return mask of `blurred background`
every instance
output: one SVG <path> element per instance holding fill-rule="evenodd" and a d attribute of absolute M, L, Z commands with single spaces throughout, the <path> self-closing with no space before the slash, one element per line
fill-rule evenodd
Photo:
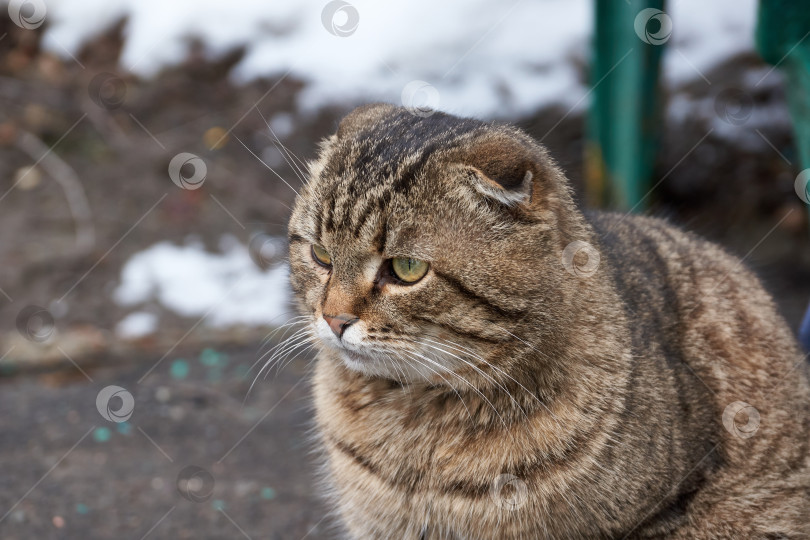
<path fill-rule="evenodd" d="M 311 351 L 299 346 L 280 350 L 287 366 L 258 374 L 267 353 L 293 331 L 281 326 L 291 318 L 286 265 L 286 219 L 318 143 L 352 107 L 374 100 L 401 104 L 424 116 L 433 108 L 456 114 L 516 123 L 548 147 L 570 177 L 579 198 L 590 205 L 659 215 L 724 245 L 757 271 L 792 327 L 797 330 L 810 296 L 807 203 L 808 131 L 808 24 L 790 0 L 782 0 L 759 12 L 756 0 L 591 1 L 581 0 L 325 1 L 0 0 L 0 466 L 0 538 L 323 538 L 333 529 L 320 501 L 309 437 L 308 373 Z"/>

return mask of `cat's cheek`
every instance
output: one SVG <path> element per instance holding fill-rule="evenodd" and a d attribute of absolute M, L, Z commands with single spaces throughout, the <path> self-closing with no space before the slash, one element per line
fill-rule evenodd
<path fill-rule="evenodd" d="M 302 315 L 316 315 L 318 312 L 326 281 L 328 281 L 328 275 L 325 279 L 320 276 L 309 266 L 308 262 L 304 262 L 300 261 L 291 261 L 291 265 L 290 282 Z"/>

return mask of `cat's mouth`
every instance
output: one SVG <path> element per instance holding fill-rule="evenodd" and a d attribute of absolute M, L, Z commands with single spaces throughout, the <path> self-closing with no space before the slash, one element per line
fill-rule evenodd
<path fill-rule="evenodd" d="M 357 328 L 352 326 L 351 331 L 344 333 L 342 337 L 336 337 L 326 322 L 321 318 L 316 324 L 316 334 L 322 342 L 338 354 L 345 363 L 351 367 L 366 366 L 374 359 L 370 351 L 363 351 L 364 346 L 361 336 L 355 334 Z"/>

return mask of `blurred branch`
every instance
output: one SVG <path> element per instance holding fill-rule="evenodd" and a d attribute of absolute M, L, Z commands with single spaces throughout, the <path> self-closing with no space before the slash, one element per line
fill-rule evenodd
<path fill-rule="evenodd" d="M 89 252 L 95 247 L 95 231 L 90 206 L 84 189 L 74 169 L 57 155 L 40 139 L 28 131 L 22 131 L 17 138 L 16 146 L 34 160 L 39 160 L 39 164 L 63 189 L 72 216 L 76 225 L 76 247 L 81 254 Z"/>

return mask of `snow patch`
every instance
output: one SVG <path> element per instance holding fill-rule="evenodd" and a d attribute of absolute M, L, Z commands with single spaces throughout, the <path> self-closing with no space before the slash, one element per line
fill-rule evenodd
<path fill-rule="evenodd" d="M 245 246 L 232 238 L 224 240 L 222 253 L 209 253 L 199 244 L 178 246 L 168 242 L 160 242 L 132 256 L 122 269 L 120 286 L 114 291 L 113 299 L 121 306 L 132 306 L 154 300 L 173 312 L 186 317 L 205 317 L 205 324 L 220 327 L 239 325 L 260 326 L 280 325 L 289 318 L 288 270 L 286 266 L 279 265 L 264 271 L 257 267 Z"/>
<path fill-rule="evenodd" d="M 399 103 L 406 84 L 416 80 L 426 81 L 438 90 L 438 108 L 447 112 L 488 117 L 515 117 L 554 103 L 580 109 L 587 105 L 587 88 L 581 67 L 587 63 L 594 14 L 591 0 L 546 0 L 530 2 L 498 2 L 494 0 L 397 0 L 386 2 L 351 0 L 349 9 L 354 9 L 359 21 L 355 30 L 343 38 L 328 31 L 321 17 L 328 0 L 292 0 L 269 2 L 262 0 L 122 0 L 113 4 L 105 0 L 49 0 L 45 46 L 59 55 L 75 52 L 83 41 L 126 13 L 130 16 L 122 62 L 125 68 L 148 77 L 163 66 L 182 61 L 188 36 L 199 36 L 213 54 L 244 44 L 248 52 L 235 71 L 240 80 L 287 73 L 310 82 L 299 96 L 299 108 L 308 113 L 329 104 L 376 100 Z M 666 6 L 674 25 L 664 61 L 664 79 L 670 84 L 696 79 L 723 59 L 753 47 L 756 0 L 673 0 Z M 633 32 L 633 20 L 628 20 L 628 32 Z M 344 9 L 335 16 L 349 17 Z M 347 21 L 336 18 L 337 25 Z"/>
<path fill-rule="evenodd" d="M 157 314 L 146 312 L 133 312 L 120 321 L 116 326 L 115 331 L 118 336 L 124 339 L 135 339 L 153 334 L 157 330 L 158 318 Z"/>

